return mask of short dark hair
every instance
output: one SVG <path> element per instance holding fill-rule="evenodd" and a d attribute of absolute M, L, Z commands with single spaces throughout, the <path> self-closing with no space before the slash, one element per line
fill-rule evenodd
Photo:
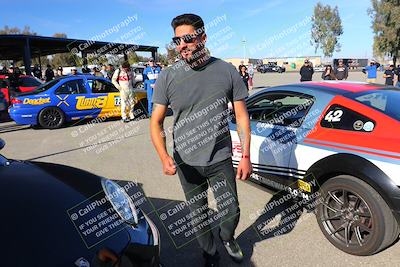
<path fill-rule="evenodd" d="M 189 25 L 193 26 L 198 34 L 203 33 L 204 33 L 205 29 L 204 28 L 204 23 L 201 17 L 197 15 L 193 14 L 183 14 L 176 17 L 172 20 L 171 25 L 175 31 L 178 26 L 185 25 Z"/>

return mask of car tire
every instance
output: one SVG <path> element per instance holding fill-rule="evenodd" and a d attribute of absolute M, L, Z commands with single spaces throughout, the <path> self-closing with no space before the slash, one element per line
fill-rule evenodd
<path fill-rule="evenodd" d="M 384 249 L 393 243 L 399 237 L 399 227 L 397 222 L 393 215 L 391 210 L 379 193 L 372 187 L 360 179 L 349 175 L 341 175 L 330 179 L 322 185 L 320 191 L 321 197 L 316 214 L 319 227 L 325 236 L 334 246 L 343 251 L 352 255 L 365 256 L 374 254 Z"/>
<path fill-rule="evenodd" d="M 39 125 L 44 128 L 49 129 L 55 129 L 59 128 L 63 126 L 65 121 L 65 116 L 62 110 L 56 107 L 47 107 L 40 111 L 38 118 Z"/>

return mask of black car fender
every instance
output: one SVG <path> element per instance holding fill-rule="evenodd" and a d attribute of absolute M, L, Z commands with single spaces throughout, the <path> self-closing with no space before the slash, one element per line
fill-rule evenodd
<path fill-rule="evenodd" d="M 358 178 L 369 184 L 371 186 L 379 193 L 393 211 L 398 222 L 400 223 L 400 215 L 398 215 L 400 210 L 400 189 L 381 169 L 371 162 L 366 159 L 356 155 L 344 153 L 338 153 L 322 159 L 313 164 L 307 171 L 305 176 L 308 181 L 316 178 L 317 186 L 316 190 L 325 182 L 329 179 L 339 175 L 345 174 L 353 176 Z"/>

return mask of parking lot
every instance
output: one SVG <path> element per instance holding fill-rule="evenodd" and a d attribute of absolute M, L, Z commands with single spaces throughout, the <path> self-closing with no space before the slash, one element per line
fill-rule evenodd
<path fill-rule="evenodd" d="M 165 206 L 184 201 L 184 196 L 177 176 L 163 176 L 161 164 L 150 140 L 148 118 L 140 121 L 123 124 L 118 120 L 109 120 L 103 123 L 91 124 L 83 122 L 56 130 L 33 129 L 28 126 L 18 126 L 11 122 L 0 123 L 0 137 L 8 143 L 1 153 L 8 158 L 59 163 L 79 168 L 111 179 L 137 182 L 141 184 L 147 198 L 153 205 L 153 209 L 148 211 L 161 232 L 161 259 L 164 266 L 189 266 L 202 266 L 202 257 L 196 241 L 183 244 L 172 235 L 159 217 L 160 211 Z M 260 236 L 256 230 L 262 218 L 253 216 L 274 199 L 275 192 L 250 182 L 238 181 L 238 188 L 241 216 L 236 235 L 245 253 L 245 261 L 242 266 L 359 266 L 396 266 L 400 259 L 400 244 L 396 243 L 392 246 L 376 255 L 368 257 L 358 257 L 349 255 L 337 249 L 327 241 L 321 232 L 312 213 L 303 212 L 300 217 L 295 219 L 295 227 L 276 235 Z M 256 74 L 253 93 L 265 87 L 298 82 L 299 73 L 268 74 Z M 234 265 L 219 243 L 219 251 L 222 256 L 221 267 Z M 365 75 L 360 72 L 351 72 L 348 80 L 365 81 Z M 274 210 L 270 210 L 262 216 L 274 218 Z M 383 83 L 382 73 L 378 73 L 378 83 Z M 168 117 L 166 126 L 172 126 L 172 117 Z M 278 219 L 270 222 L 269 228 L 279 223 Z M 320 80 L 320 73 L 315 73 L 315 80 Z M 171 136 L 167 136 L 167 142 L 171 142 Z"/>

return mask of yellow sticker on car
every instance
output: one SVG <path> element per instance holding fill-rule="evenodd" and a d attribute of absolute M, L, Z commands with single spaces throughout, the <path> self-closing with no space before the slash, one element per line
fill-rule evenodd
<path fill-rule="evenodd" d="M 311 193 L 311 185 L 308 183 L 302 180 L 298 180 L 298 188 L 305 192 Z"/>
<path fill-rule="evenodd" d="M 103 108 L 106 104 L 107 100 L 107 96 L 92 97 L 78 96 L 80 97 L 76 97 L 77 101 L 76 108 L 78 110 L 85 110 L 92 109 Z"/>
<path fill-rule="evenodd" d="M 37 99 L 32 99 L 26 98 L 23 100 L 23 104 L 28 105 L 26 104 L 33 105 L 41 105 L 46 104 L 51 102 L 50 99 L 50 97 L 44 98 L 41 97 Z"/>

